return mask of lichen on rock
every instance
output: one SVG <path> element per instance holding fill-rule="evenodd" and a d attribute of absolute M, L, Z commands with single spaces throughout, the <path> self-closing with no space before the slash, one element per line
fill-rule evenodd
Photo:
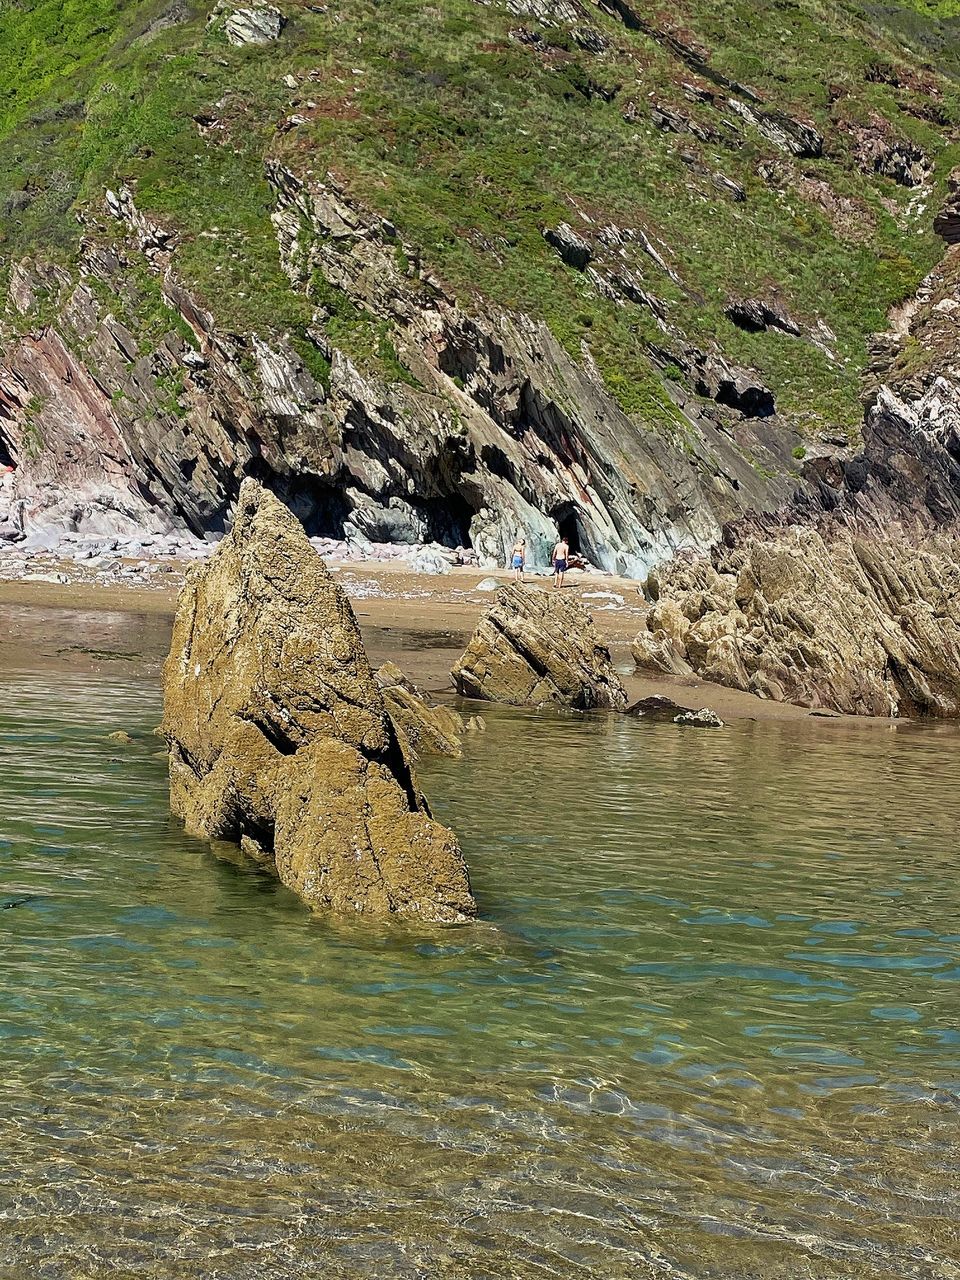
<path fill-rule="evenodd" d="M 466 920 L 477 912 L 456 836 L 433 819 L 414 778 L 368 662 L 356 620 L 345 595 L 311 546 L 298 520 L 273 495 L 249 478 L 241 488 L 234 527 L 209 562 L 192 570 L 181 593 L 164 678 L 163 732 L 170 748 L 170 806 L 193 834 L 235 842 L 262 861 L 274 864 L 281 879 L 315 909 L 442 922 Z"/>
<path fill-rule="evenodd" d="M 479 624 L 467 648 L 451 673 L 460 694 L 513 705 L 538 705 L 548 703 L 579 709 L 606 708 L 623 711 L 627 703 L 626 693 L 612 663 L 610 653 L 585 609 L 570 591 L 544 591 L 515 584 L 503 588 Z"/>

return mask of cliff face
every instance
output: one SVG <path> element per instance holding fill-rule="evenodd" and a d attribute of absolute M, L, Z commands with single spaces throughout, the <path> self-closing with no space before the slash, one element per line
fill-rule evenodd
<path fill-rule="evenodd" d="M 36 50 L 30 16 L 14 16 L 0 43 L 14 96 L 0 122 L 6 303 L 0 330 L 0 464 L 15 467 L 0 489 L 0 536 L 47 527 L 90 534 L 186 528 L 201 536 L 228 528 L 244 475 L 267 482 L 316 534 L 470 546 L 499 559 L 523 529 L 534 562 L 545 562 L 558 529 L 594 564 L 639 576 L 681 548 L 706 548 L 743 513 L 848 507 L 883 518 L 892 508 L 946 521 L 956 510 L 956 386 L 947 353 L 954 298 L 947 268 L 927 280 L 896 344 L 874 354 L 875 376 L 886 361 L 862 442 L 849 444 L 869 336 L 890 304 L 910 295 L 940 253 L 931 227 L 957 106 L 950 78 L 849 8 L 825 37 L 818 5 L 797 4 L 788 57 L 772 9 L 745 30 L 693 0 L 662 24 L 623 4 L 450 0 L 428 15 L 398 0 L 384 7 L 376 25 L 350 0 L 334 14 L 292 2 L 233 15 L 228 7 L 147 3 L 65 35 L 77 65 L 60 96 L 19 71 L 17 42 Z M 57 73 L 62 33 L 49 35 L 46 71 Z M 937 359 L 917 358 L 936 330 Z M 813 67 L 837 80 L 813 86 Z"/>
<path fill-rule="evenodd" d="M 388 324 L 407 378 L 392 382 L 362 370 L 318 332 L 314 337 L 330 368 L 324 386 L 287 342 L 224 333 L 178 280 L 175 248 L 147 229 L 128 191 L 109 199 L 128 235 L 120 246 L 86 248 L 77 277 L 37 261 L 15 265 L 9 300 L 18 317 L 29 323 L 43 296 L 52 319 L 9 342 L 0 365 L 0 422 L 5 448 L 18 464 L 13 500 L 23 500 L 22 520 L 101 532 L 136 524 L 220 531 L 229 523 L 240 480 L 249 473 L 269 482 L 300 516 L 311 533 L 410 542 L 436 540 L 500 558 L 523 529 L 538 561 L 545 563 L 560 527 L 588 559 L 605 568 L 638 575 L 682 545 L 707 545 L 742 507 L 776 505 L 790 494 L 790 429 L 731 409 L 727 421 L 691 405 L 680 440 L 653 433 L 621 411 L 590 364 L 571 359 L 542 322 L 494 310 L 472 317 L 435 280 L 397 265 L 404 249 L 394 228 L 350 201 L 328 181 L 310 187 L 280 165 L 270 164 L 279 255 L 293 286 L 308 295 L 318 272 L 355 305 Z M 152 346 L 118 317 L 144 307 L 142 257 L 177 325 Z"/>
<path fill-rule="evenodd" d="M 955 535 L 927 537 L 919 545 L 894 528 L 879 536 L 822 523 L 819 529 L 798 525 L 750 537 L 737 547 L 716 549 L 710 561 L 676 562 L 654 575 L 648 585 L 657 598 L 633 647 L 638 666 L 701 677 L 771 699 L 848 713 L 878 716 L 956 717 L 960 710 L 960 552 Z"/>

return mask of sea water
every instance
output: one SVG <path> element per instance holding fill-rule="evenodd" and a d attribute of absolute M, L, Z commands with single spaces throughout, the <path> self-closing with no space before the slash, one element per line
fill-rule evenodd
<path fill-rule="evenodd" d="M 438 931 L 322 920 L 233 850 L 186 837 L 168 812 L 155 679 L 51 672 L 6 678 L 0 715 L 0 1276 L 6 1277 L 257 1277 L 765 1277 L 867 1278 L 960 1276 L 960 871 L 957 729 L 940 726 L 743 721 L 716 731 L 612 717 L 490 710 L 485 733 L 468 736 L 463 760 L 424 760 L 418 773 L 436 813 L 460 834 L 483 919 L 473 926 Z M 108 738 L 119 727 L 134 735 L 132 746 Z"/>

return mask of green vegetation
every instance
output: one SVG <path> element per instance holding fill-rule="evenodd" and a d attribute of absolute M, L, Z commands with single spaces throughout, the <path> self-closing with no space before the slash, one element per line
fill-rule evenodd
<path fill-rule="evenodd" d="M 565 221 L 587 236 L 610 224 L 647 235 L 674 273 L 672 279 L 632 241 L 626 252 L 632 276 L 663 305 L 670 325 L 702 348 L 717 342 L 731 360 L 755 366 L 799 425 L 856 428 L 867 336 L 884 325 L 887 309 L 910 293 L 941 252 L 930 225 L 945 175 L 956 161 L 960 92 L 951 75 L 958 49 L 945 38 L 960 0 L 916 4 L 891 17 L 892 35 L 864 8 L 823 0 L 682 0 L 672 8 L 672 32 L 707 55 L 714 72 L 749 85 L 770 106 L 815 126 L 826 139 L 823 157 L 795 160 L 717 102 L 689 100 L 684 83 L 712 87 L 656 38 L 591 9 L 590 22 L 609 43 L 600 55 L 581 47 L 571 33 L 471 0 L 443 0 L 431 8 L 411 0 L 344 0 L 322 13 L 294 0 L 278 0 L 289 21 L 279 42 L 236 49 L 208 19 L 212 3 L 181 6 L 186 20 L 166 24 L 170 0 L 43 0 L 26 8 L 5 5 L 0 31 L 0 253 L 7 263 L 29 253 L 72 262 L 82 234 L 117 235 L 103 208 L 103 189 L 131 181 L 142 212 L 180 233 L 176 270 L 230 330 L 287 333 L 320 378 L 328 366 L 306 335 L 317 304 L 326 312 L 329 341 L 390 379 L 410 381 L 384 319 L 367 315 L 321 278 L 299 293 L 281 271 L 262 162 L 268 154 L 320 177 L 329 169 L 399 229 L 401 271 L 422 261 L 470 306 L 489 301 L 545 319 L 561 343 L 578 359 L 585 347 L 625 409 L 653 428 L 674 429 L 678 419 L 648 358 L 648 343 L 669 345 L 648 307 L 605 299 L 584 274 L 564 265 L 542 236 L 542 227 Z M 856 130 L 870 129 L 918 146 L 935 166 L 935 192 L 917 201 L 914 192 L 857 164 Z M 731 298 L 775 293 L 803 326 L 822 321 L 834 335 L 832 353 L 777 333 L 744 333 L 723 315 Z M 137 331 L 154 341 L 174 322 L 145 266 L 139 270 Z M 684 114 L 698 132 L 663 132 L 650 117 L 652 102 Z M 732 200 L 713 181 L 719 173 L 741 185 L 746 199 Z M 520 26 L 539 34 L 533 43 L 516 38 Z"/>

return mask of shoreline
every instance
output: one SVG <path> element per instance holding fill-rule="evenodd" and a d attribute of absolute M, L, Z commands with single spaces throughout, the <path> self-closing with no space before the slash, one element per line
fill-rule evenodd
<path fill-rule="evenodd" d="M 0 671 L 10 674 L 62 670 L 91 675 L 119 670 L 157 676 L 168 645 L 182 571 L 160 586 L 144 587 L 135 581 L 109 584 L 51 580 L 50 575 L 0 580 Z M 374 669 L 390 658 L 417 684 L 434 696 L 455 697 L 448 674 L 495 593 L 477 589 L 483 579 L 495 579 L 499 587 L 513 580 L 510 571 L 458 567 L 441 576 L 418 574 L 401 564 L 366 565 L 350 562 L 329 565 L 350 598 Z M 819 713 L 795 704 L 769 702 L 748 693 L 692 678 L 684 679 L 657 673 L 635 673 L 629 648 L 643 616 L 634 581 L 580 571 L 563 589 L 577 594 L 607 642 L 631 702 L 655 695 L 667 696 L 685 707 L 710 707 L 725 720 L 804 721 L 819 724 L 879 728 L 928 722 Z M 547 577 L 527 579 L 529 589 L 551 589 Z"/>

